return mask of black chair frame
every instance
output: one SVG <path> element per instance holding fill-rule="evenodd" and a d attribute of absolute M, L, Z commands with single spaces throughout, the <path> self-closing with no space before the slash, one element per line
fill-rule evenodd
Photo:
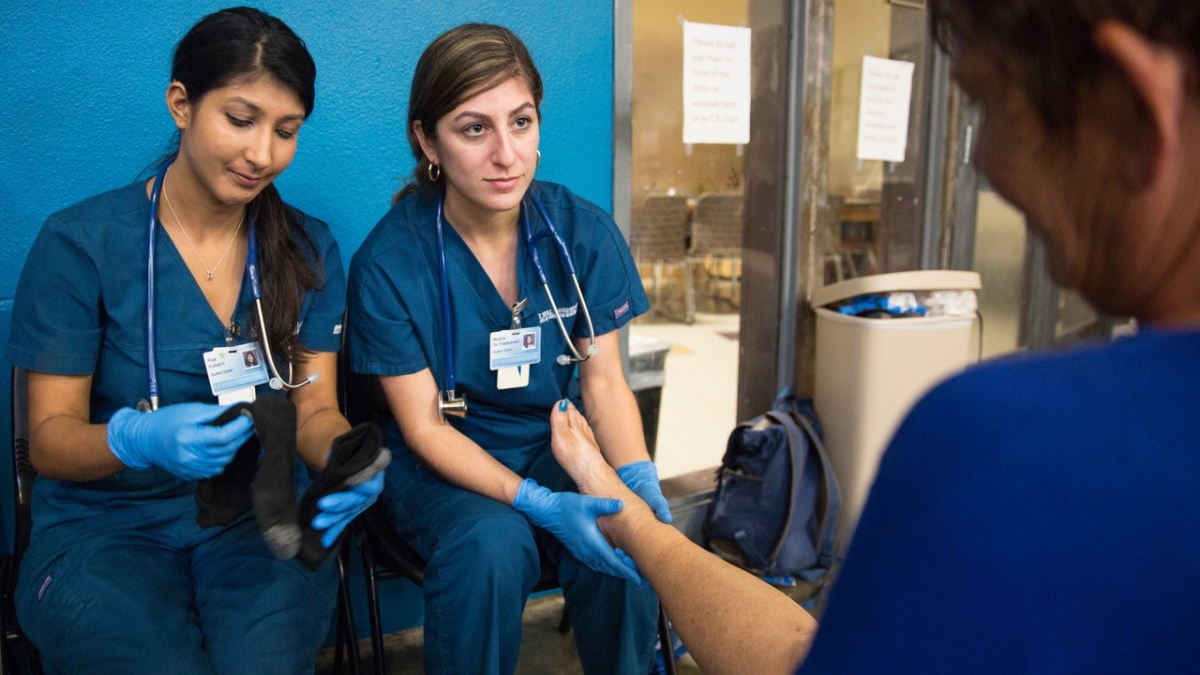
<path fill-rule="evenodd" d="M 33 483 L 36 475 L 29 456 L 28 401 L 26 372 L 23 368 L 13 367 L 11 373 L 11 404 L 10 417 L 12 428 L 13 470 L 15 513 L 15 533 L 12 554 L 3 556 L 0 566 L 0 629 L 0 675 L 16 671 L 18 663 L 13 650 L 19 647 L 23 652 L 26 672 L 36 675 L 42 675 L 41 660 L 36 648 L 22 632 L 16 618 L 14 594 L 20 562 L 29 543 L 32 525 L 31 504 Z"/>

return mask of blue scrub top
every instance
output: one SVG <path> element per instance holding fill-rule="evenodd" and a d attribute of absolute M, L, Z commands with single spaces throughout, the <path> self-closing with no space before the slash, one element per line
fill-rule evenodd
<path fill-rule="evenodd" d="M 133 406 L 147 395 L 146 342 L 146 242 L 149 205 L 144 184 L 140 182 L 87 199 L 50 216 L 35 240 L 24 267 L 15 296 L 8 356 L 13 363 L 29 370 L 64 375 L 93 375 L 89 414 L 93 423 L 104 423 L 121 407 Z M 215 315 L 179 252 L 160 224 L 157 230 L 155 269 L 157 354 L 160 397 L 163 404 L 186 402 L 217 402 L 210 389 L 202 353 L 225 344 L 227 326 Z M 339 251 L 325 224 L 295 211 L 317 251 L 307 251 L 319 273 L 319 288 L 307 292 L 299 315 L 298 338 L 301 345 L 320 352 L 339 350 L 345 299 L 345 282 Z M 38 480 L 34 507 L 61 508 L 68 514 L 71 501 L 103 502 L 100 492 L 135 489 L 165 496 L 193 492 L 196 485 L 153 467 L 144 471 L 127 470 L 93 483 Z M 254 303 L 248 275 L 244 275 L 233 319 L 242 327 L 250 326 Z M 258 395 L 278 394 L 264 384 L 258 388 Z M 236 342 L 251 340 L 248 328 Z M 37 515 L 39 530 L 45 523 L 43 512 Z"/>
<path fill-rule="evenodd" d="M 518 298 L 530 300 L 521 315 L 522 327 L 541 326 L 541 362 L 532 366 L 528 387 L 502 390 L 496 388 L 496 373 L 489 368 L 490 333 L 510 328 L 511 311 L 476 258 L 448 220 L 443 227 L 453 331 L 456 389 L 466 396 L 470 410 L 466 418 L 450 418 L 450 423 L 511 469 L 521 474 L 538 451 L 548 446 L 550 408 L 567 395 L 575 364 L 559 366 L 555 358 L 568 350 L 528 252 L 524 236 L 518 238 L 517 265 Z M 440 389 L 444 387 L 445 373 L 442 309 L 436 235 L 437 192 L 427 189 L 413 193 L 390 210 L 372 231 L 354 257 L 350 267 L 348 345 L 353 371 L 384 376 L 411 374 L 430 367 Z M 609 214 L 557 184 L 537 181 L 533 186 L 570 251 L 597 336 L 616 330 L 650 307 L 627 244 Z M 584 338 L 589 334 L 571 280 L 552 240 L 544 239 L 538 244 L 539 257 L 569 333 Z M 394 420 L 388 427 L 388 444 L 394 451 L 407 449 Z M 528 215 L 534 234 L 546 225 L 533 209 Z"/>

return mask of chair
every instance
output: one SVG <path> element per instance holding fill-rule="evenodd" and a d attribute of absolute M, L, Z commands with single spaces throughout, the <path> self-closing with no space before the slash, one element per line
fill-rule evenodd
<path fill-rule="evenodd" d="M 364 575 L 372 644 L 374 673 L 385 673 L 383 634 L 378 584 L 389 579 L 406 579 L 417 585 L 423 584 L 425 561 L 396 531 L 378 501 L 352 523 L 352 538 L 360 553 Z M 383 424 L 392 417 L 378 377 L 350 372 L 344 348 L 339 356 L 340 397 L 347 419 L 353 424 L 368 422 Z M 357 643 L 353 632 L 346 636 L 340 634 L 343 626 L 352 630 L 352 621 L 344 622 L 339 618 L 338 665 L 340 671 L 340 648 L 345 643 L 352 652 L 352 672 L 357 675 Z M 558 587 L 556 569 L 544 565 L 540 577 L 534 588 L 534 593 Z M 665 656 L 672 648 L 669 625 L 660 605 L 658 623 Z M 351 615 L 349 595 L 339 597 L 339 617 Z M 672 658 L 664 659 L 667 675 L 677 674 L 672 650 Z M 565 611 L 559 629 L 564 634 L 570 628 Z"/>
<path fill-rule="evenodd" d="M 699 260 L 713 292 L 713 298 L 718 297 L 714 282 L 729 282 L 729 302 L 736 307 L 739 303 L 739 291 L 742 269 L 743 193 L 720 192 L 702 194 L 697 200 L 693 217 L 690 256 L 692 260 Z"/>
<path fill-rule="evenodd" d="M 683 321 L 690 324 L 694 321 L 695 308 L 694 289 L 690 265 L 687 240 L 690 216 L 690 209 L 687 197 L 674 195 L 651 195 L 640 205 L 634 207 L 632 213 L 631 236 L 630 248 L 639 269 L 648 264 L 651 268 L 652 295 L 655 309 L 662 312 L 661 291 L 664 279 L 664 271 L 677 267 L 681 270 L 684 307 Z"/>
<path fill-rule="evenodd" d="M 17 622 L 13 597 L 20 561 L 29 543 L 32 524 L 31 509 L 32 485 L 36 475 L 29 458 L 28 405 L 26 372 L 23 368 L 13 367 L 11 375 L 11 413 L 15 510 L 15 532 L 12 555 L 4 555 L 0 567 L 0 606 L 2 638 L 0 642 L 0 674 L 15 672 L 16 664 L 12 649 L 19 645 L 23 650 L 27 672 L 37 675 L 42 673 L 40 658 L 36 648 L 23 634 Z"/>

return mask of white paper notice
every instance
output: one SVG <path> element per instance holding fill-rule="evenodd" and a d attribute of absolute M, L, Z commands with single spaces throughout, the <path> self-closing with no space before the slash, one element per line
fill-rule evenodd
<path fill-rule="evenodd" d="M 860 159 L 902 162 L 905 158 L 914 64 L 910 62 L 900 61 L 864 56 L 863 65 L 857 157 Z"/>
<path fill-rule="evenodd" d="M 683 140 L 684 144 L 701 143 L 747 144 L 750 136 L 750 48 L 751 30 L 747 28 L 684 22 L 683 102 Z"/>

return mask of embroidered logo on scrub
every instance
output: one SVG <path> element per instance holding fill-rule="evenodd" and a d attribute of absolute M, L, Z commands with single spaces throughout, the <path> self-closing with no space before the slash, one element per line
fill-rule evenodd
<path fill-rule="evenodd" d="M 575 316 L 578 310 L 578 303 L 569 307 L 561 307 L 559 311 L 562 318 L 565 319 Z M 538 317 L 539 323 L 544 323 L 555 320 L 555 314 L 553 310 L 547 310 L 539 313 Z"/>
<path fill-rule="evenodd" d="M 630 301 L 626 301 L 625 303 L 613 311 L 614 319 L 619 319 L 630 310 Z"/>

